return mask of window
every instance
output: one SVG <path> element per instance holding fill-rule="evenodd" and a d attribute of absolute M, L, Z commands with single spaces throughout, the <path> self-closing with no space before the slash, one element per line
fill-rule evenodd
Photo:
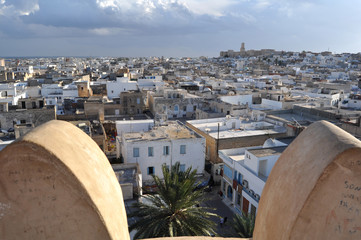
<path fill-rule="evenodd" d="M 186 106 L 183 106 L 183 111 L 186 111 Z"/>
<path fill-rule="evenodd" d="M 186 154 L 186 145 L 181 145 L 180 148 L 180 154 Z"/>
<path fill-rule="evenodd" d="M 169 155 L 169 146 L 164 146 L 163 149 L 163 155 Z"/>
<path fill-rule="evenodd" d="M 241 184 L 242 182 L 242 174 L 240 173 L 238 173 L 238 183 Z"/>
<path fill-rule="evenodd" d="M 185 164 L 180 164 L 180 171 L 183 172 L 185 171 Z"/>
<path fill-rule="evenodd" d="M 140 104 L 140 98 L 137 98 L 136 100 L 137 104 Z"/>
<path fill-rule="evenodd" d="M 237 171 L 235 169 L 234 174 L 234 178 L 232 179 L 237 180 Z"/>
<path fill-rule="evenodd" d="M 148 147 L 148 157 L 153 157 L 154 156 L 153 151 L 154 150 L 153 147 Z"/>
<path fill-rule="evenodd" d="M 26 120 L 20 120 L 21 125 L 22 124 L 25 124 L 26 122 Z"/>
<path fill-rule="evenodd" d="M 154 167 L 148 167 L 147 171 L 148 175 L 153 175 L 154 173 Z"/>
<path fill-rule="evenodd" d="M 133 148 L 133 157 L 139 157 L 139 148 Z"/>
<path fill-rule="evenodd" d="M 174 111 L 177 112 L 178 112 L 179 108 L 178 105 L 175 105 L 174 107 Z"/>
<path fill-rule="evenodd" d="M 238 193 L 237 195 L 237 199 L 236 202 L 239 207 L 241 204 L 241 194 Z"/>
<path fill-rule="evenodd" d="M 228 179 L 232 179 L 232 175 L 233 173 L 231 168 L 226 165 L 224 165 L 224 175 L 228 177 Z"/>

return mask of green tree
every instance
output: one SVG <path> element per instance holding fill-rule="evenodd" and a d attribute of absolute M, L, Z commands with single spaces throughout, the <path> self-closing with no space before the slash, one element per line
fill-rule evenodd
<path fill-rule="evenodd" d="M 170 170 L 164 165 L 162 166 L 163 180 L 153 174 L 153 179 L 158 190 L 157 194 L 144 196 L 150 203 L 145 203 L 139 202 L 134 205 L 137 210 L 128 217 L 138 217 L 137 221 L 129 227 L 129 231 L 136 230 L 135 239 L 144 238 L 166 237 L 211 235 L 215 234 L 214 229 L 217 224 L 210 219 L 211 216 L 219 217 L 215 214 L 209 212 L 209 208 L 199 206 L 202 200 L 203 190 L 195 190 L 196 183 L 196 170 L 192 171 L 191 167 L 183 172 L 181 171 L 179 161 Z"/>
<path fill-rule="evenodd" d="M 253 235 L 253 233 L 255 225 L 255 218 L 252 214 L 248 214 L 243 212 L 242 215 L 235 214 L 233 220 L 234 226 L 233 224 L 234 229 L 239 236 L 239 237 L 246 238 L 251 238 Z"/>

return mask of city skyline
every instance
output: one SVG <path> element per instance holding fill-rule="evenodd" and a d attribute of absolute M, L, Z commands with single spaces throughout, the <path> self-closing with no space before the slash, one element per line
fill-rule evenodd
<path fill-rule="evenodd" d="M 238 51 L 242 42 L 246 42 L 246 49 L 263 49 L 267 48 L 288 51 L 330 51 L 336 53 L 348 52 L 359 53 L 361 48 L 361 33 L 357 31 L 357 23 L 361 21 L 358 11 L 361 7 L 361 1 L 351 0 L 342 2 L 319 0 L 315 1 L 273 0 L 238 1 L 230 0 L 219 1 L 211 0 L 180 0 L 176 1 L 160 0 L 141 0 L 129 2 L 124 0 L 94 0 L 90 1 L 80 0 L 73 1 L 15 0 L 0 0 L 0 56 L 127 56 L 132 57 L 145 56 L 188 57 L 203 56 L 219 56 L 219 52 L 230 49 Z"/>

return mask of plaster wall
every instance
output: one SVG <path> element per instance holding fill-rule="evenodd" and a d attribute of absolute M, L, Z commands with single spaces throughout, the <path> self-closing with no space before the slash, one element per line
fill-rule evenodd
<path fill-rule="evenodd" d="M 33 130 L 19 140 L 8 146 L 0 152 L 0 180 L 1 184 L 0 193 L 0 239 L 129 239 L 126 216 L 121 190 L 114 173 L 105 155 L 87 135 L 71 124 L 61 121 L 51 121 Z"/>

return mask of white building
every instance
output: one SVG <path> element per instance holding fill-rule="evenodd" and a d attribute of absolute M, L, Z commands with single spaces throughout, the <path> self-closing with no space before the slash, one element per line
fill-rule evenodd
<path fill-rule="evenodd" d="M 252 95 L 251 94 L 247 95 L 243 95 L 229 96 L 224 96 L 219 98 L 224 102 L 229 103 L 235 105 L 239 105 L 248 104 L 248 106 L 251 106 L 252 104 Z"/>
<path fill-rule="evenodd" d="M 157 88 L 155 87 L 164 86 L 164 82 L 163 81 L 162 76 L 145 76 L 144 78 L 140 78 L 137 80 L 138 88 L 141 90 L 152 90 Z"/>
<path fill-rule="evenodd" d="M 63 99 L 67 98 L 69 99 L 73 99 L 79 97 L 79 94 L 77 86 L 74 84 L 68 84 L 63 87 Z"/>
<path fill-rule="evenodd" d="M 54 105 L 61 104 L 63 99 L 62 100 L 63 94 L 63 87 L 57 84 L 43 84 L 42 87 L 41 91 L 41 95 L 45 98 L 46 104 L 47 105 Z"/>
<path fill-rule="evenodd" d="M 18 66 L 17 68 L 17 72 L 24 73 L 32 74 L 34 72 L 33 67 L 34 66 L 28 65 L 26 66 Z"/>
<path fill-rule="evenodd" d="M 360 110 L 361 108 L 361 95 L 359 94 L 350 94 L 348 98 L 345 99 L 340 103 L 340 107 L 343 108 L 347 108 Z"/>
<path fill-rule="evenodd" d="M 337 106 L 340 100 L 344 99 L 343 92 L 339 90 L 319 89 L 318 90 L 314 90 L 313 92 L 308 91 L 296 90 L 291 90 L 291 95 L 294 96 L 308 96 L 312 98 L 316 98 L 323 99 L 327 100 L 326 104 L 328 105 L 326 106 Z"/>
<path fill-rule="evenodd" d="M 115 122 L 118 135 L 120 136 L 123 133 L 142 132 L 140 131 L 146 132 L 150 131 L 154 126 L 154 120 L 150 119 L 146 119 L 148 120 L 129 120 L 117 121 Z"/>
<path fill-rule="evenodd" d="M 138 163 L 142 174 L 143 183 L 146 185 L 152 183 L 152 175 L 162 176 L 161 166 L 164 164 L 170 166 L 177 162 L 180 162 L 181 170 L 185 170 L 190 166 L 197 171 L 197 174 L 202 174 L 204 169 L 205 161 L 205 139 L 180 123 L 177 123 L 166 126 L 161 126 L 148 132 L 130 133 L 122 133 L 120 147 L 117 140 L 117 147 L 121 148 L 121 152 L 124 159 L 124 163 Z"/>
<path fill-rule="evenodd" d="M 132 81 L 128 78 L 126 77 L 118 77 L 117 76 L 116 81 L 107 81 L 106 83 L 107 95 L 109 99 L 111 99 L 119 97 L 121 92 L 126 92 L 134 90 L 138 90 L 137 82 L 136 81 Z"/>
<path fill-rule="evenodd" d="M 8 83 L 10 84 L 4 83 L 6 84 L 0 84 L 0 102 L 4 103 L 6 102 L 10 105 L 16 105 L 18 104 L 18 100 L 22 98 L 27 98 L 25 88 L 26 86 L 22 83 Z"/>
<path fill-rule="evenodd" d="M 263 146 L 243 148 L 238 148 L 223 150 L 219 151 L 219 156 L 224 162 L 222 174 L 221 190 L 226 201 L 225 202 L 232 206 L 236 212 L 240 213 L 245 212 L 255 215 L 257 210 L 259 201 L 267 179 L 274 165 L 281 154 L 288 145 L 284 143 L 273 139 L 267 139 Z"/>

